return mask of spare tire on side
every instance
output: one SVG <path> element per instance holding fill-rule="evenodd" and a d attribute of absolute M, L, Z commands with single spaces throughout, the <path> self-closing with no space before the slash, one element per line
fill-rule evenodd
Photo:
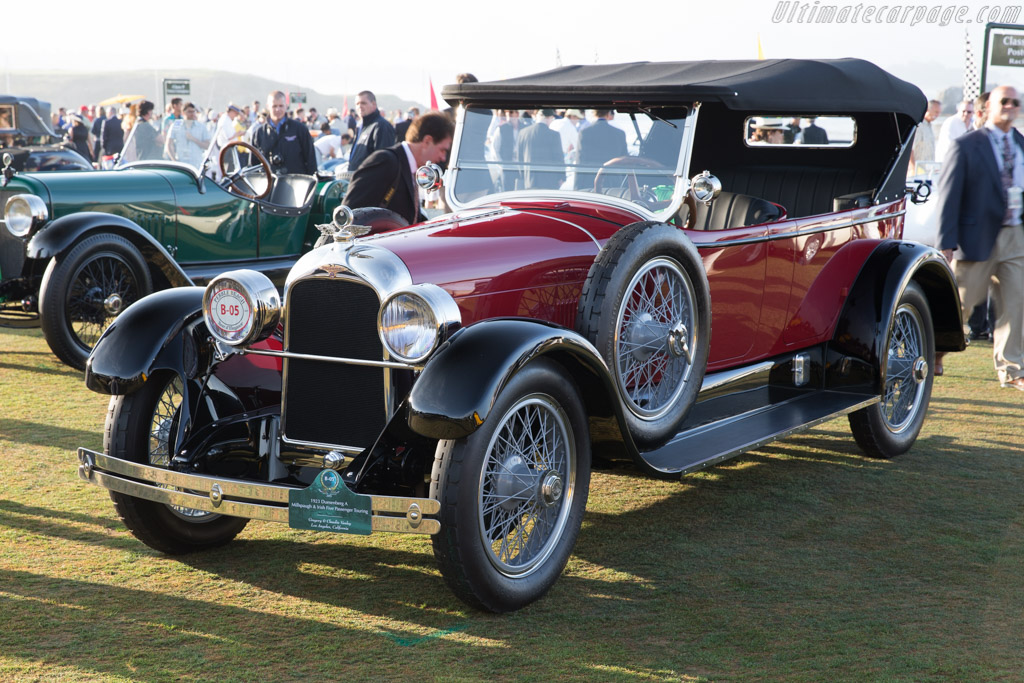
<path fill-rule="evenodd" d="M 675 435 L 697 398 L 708 360 L 711 319 L 711 309 L 708 280 L 697 250 L 681 229 L 664 223 L 649 221 L 626 225 L 608 241 L 590 269 L 581 294 L 576 323 L 576 330 L 593 342 L 612 372 L 630 434 L 640 449 L 651 449 L 664 444 Z"/>

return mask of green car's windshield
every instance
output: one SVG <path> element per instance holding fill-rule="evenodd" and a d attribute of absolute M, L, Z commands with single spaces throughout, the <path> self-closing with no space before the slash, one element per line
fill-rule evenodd
<path fill-rule="evenodd" d="M 172 161 L 186 164 L 198 172 L 202 169 L 205 158 L 214 151 L 214 135 L 208 123 L 196 119 L 184 118 L 169 122 L 160 130 L 161 123 L 157 120 L 147 121 L 138 120 L 129 132 L 116 167 L 121 167 L 132 162 L 145 161 Z"/>
<path fill-rule="evenodd" d="M 470 106 L 464 112 L 455 159 L 450 165 L 455 171 L 452 193 L 456 204 L 465 205 L 498 193 L 520 193 L 534 197 L 555 192 L 578 192 L 603 195 L 631 202 L 656 213 L 670 206 L 677 184 L 685 127 L 686 109 L 645 112 L 617 112 L 613 110 L 589 110 L 585 113 L 575 109 L 495 110 Z"/>

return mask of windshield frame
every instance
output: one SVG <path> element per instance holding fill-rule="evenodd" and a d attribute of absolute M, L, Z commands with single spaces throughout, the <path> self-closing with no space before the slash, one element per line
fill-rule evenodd
<path fill-rule="evenodd" d="M 530 189 L 493 192 L 468 200 L 461 200 L 455 195 L 460 167 L 460 150 L 467 117 L 467 108 L 482 109 L 523 109 L 521 104 L 505 106 L 500 103 L 467 101 L 459 104 L 455 111 L 456 125 L 449 165 L 445 173 L 444 188 L 446 201 L 452 209 L 461 210 L 498 202 L 521 202 L 525 200 L 572 200 L 609 205 L 636 213 L 649 220 L 667 221 L 679 212 L 691 184 L 685 173 L 689 167 L 695 126 L 701 103 L 682 103 L 672 109 L 683 110 L 683 116 L 671 119 L 672 123 L 682 127 L 680 149 L 674 169 L 670 169 L 674 180 L 671 199 L 668 205 L 655 211 L 633 200 L 588 191 L 564 189 Z M 643 114 L 656 121 L 660 118 L 657 112 L 666 108 L 662 106 L 647 108 L 641 102 L 597 104 L 624 114 Z M 535 107 L 564 108 L 559 105 L 542 104 Z M 464 168 L 478 169 L 475 159 Z M 644 174 L 644 169 L 638 169 L 638 175 Z M 480 166 L 496 163 L 485 161 Z M 668 175 L 663 170 L 660 175 Z"/>

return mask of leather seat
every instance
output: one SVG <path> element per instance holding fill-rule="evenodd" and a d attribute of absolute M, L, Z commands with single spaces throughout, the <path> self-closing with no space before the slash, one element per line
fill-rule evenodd
<path fill-rule="evenodd" d="M 719 230 L 761 224 L 776 220 L 782 215 L 779 207 L 768 201 L 757 197 L 722 191 L 709 207 L 697 201 L 695 230 Z"/>

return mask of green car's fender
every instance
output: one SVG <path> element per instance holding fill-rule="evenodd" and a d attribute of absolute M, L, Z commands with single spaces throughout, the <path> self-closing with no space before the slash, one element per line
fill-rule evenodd
<path fill-rule="evenodd" d="M 26 251 L 27 258 L 47 260 L 64 252 L 85 237 L 94 233 L 117 234 L 129 240 L 139 251 L 149 266 L 154 276 L 155 284 L 162 279 L 165 286 L 177 287 L 190 286 L 193 282 L 162 245 L 146 231 L 129 219 L 111 214 L 99 212 L 78 212 L 55 219 L 32 237 L 27 246 Z M 168 216 L 166 220 L 173 220 L 173 216 Z"/>

